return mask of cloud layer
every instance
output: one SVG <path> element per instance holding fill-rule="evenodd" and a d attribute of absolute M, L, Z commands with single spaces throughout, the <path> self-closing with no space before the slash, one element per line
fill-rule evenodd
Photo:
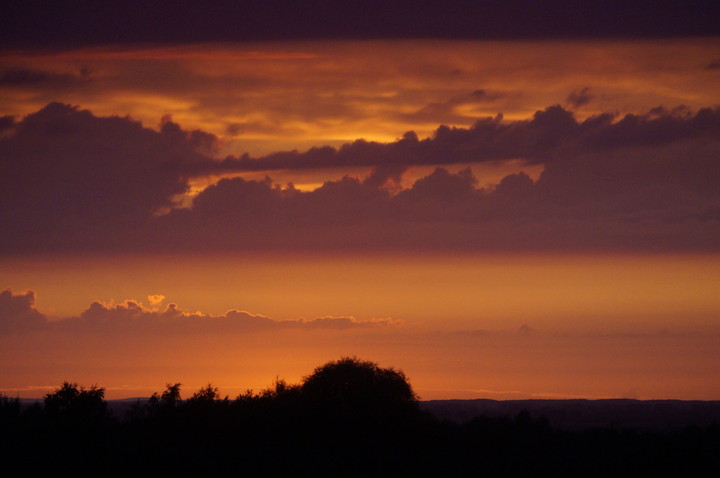
<path fill-rule="evenodd" d="M 687 105 L 695 110 L 719 104 L 717 57 L 720 38 L 623 41 L 614 40 L 493 42 L 434 40 L 190 44 L 184 45 L 120 45 L 70 50 L 0 51 L 0 93 L 3 115 L 26 116 L 53 102 L 82 105 L 98 115 L 121 114 L 154 126 L 162 115 L 169 114 L 186 128 L 211 132 L 224 140 L 224 154 L 260 154 L 329 144 L 336 147 L 359 138 L 390 143 L 411 129 L 421 138 L 431 135 L 439 124 L 468 128 L 479 119 L 503 113 L 508 120 L 525 119 L 549 105 L 562 104 L 573 109 L 582 118 L 609 112 L 641 114 L 658 105 Z"/>
<path fill-rule="evenodd" d="M 536 112 L 531 119 L 522 121 L 503 121 L 502 115 L 477 121 L 469 128 L 440 126 L 431 137 L 420 141 L 413 131 L 408 132 L 398 141 L 387 144 L 358 140 L 336 149 L 329 147 L 313 148 L 304 153 L 293 152 L 279 153 L 255 159 L 248 157 L 228 157 L 219 164 L 209 163 L 208 168 L 244 171 L 341 167 L 401 165 L 405 166 L 450 164 L 505 160 L 519 158 L 535 162 L 547 163 L 554 160 L 582 155 L 603 154 L 616 150 L 643 147 L 658 148 L 684 141 L 716 138 L 720 128 L 720 108 L 706 108 L 694 113 L 682 107 L 669 111 L 660 107 L 642 115 L 629 114 L 619 118 L 611 113 L 594 116 L 578 122 L 571 111 L 555 105 Z M 580 92 L 569 100 L 575 104 L 587 101 L 588 92 Z"/>
<path fill-rule="evenodd" d="M 695 0 L 684 3 L 681 8 L 671 1 L 636 0 L 631 3 L 570 3 L 565 0 L 547 0 L 541 3 L 525 0 L 478 2 L 427 0 L 421 4 L 408 0 L 382 1 L 378 0 L 348 1 L 340 4 L 317 0 L 303 2 L 302 6 L 279 0 L 267 0 L 261 4 L 247 1 L 217 1 L 212 10 L 195 5 L 181 5 L 167 1 L 144 2 L 127 1 L 102 11 L 89 7 L 83 2 L 67 0 L 61 10 L 33 0 L 5 6 L 8 24 L 0 38 L 8 45 L 79 45 L 124 42 L 187 42 L 306 39 L 371 38 L 480 38 L 487 39 L 620 37 L 624 38 L 717 35 L 718 28 L 711 13 L 715 4 L 708 0 Z"/>
<path fill-rule="evenodd" d="M 335 317 L 329 316 L 310 319 L 297 319 L 277 320 L 269 317 L 235 309 L 229 311 L 222 315 L 213 315 L 200 312 L 188 312 L 171 303 L 165 307 L 146 307 L 140 301 L 129 300 L 119 303 L 95 301 L 78 316 L 49 321 L 47 316 L 35 309 L 35 291 L 29 290 L 16 294 L 10 289 L 5 289 L 0 294 L 0 333 L 5 334 L 45 331 L 62 332 L 82 332 L 120 334 L 160 334 L 165 335 L 205 333 L 249 333 L 261 331 L 300 330 L 340 330 L 397 325 L 399 322 L 389 318 L 365 320 L 359 320 L 352 317 Z"/>
<path fill-rule="evenodd" d="M 6 226 L 0 236 L 1 252 L 46 251 L 157 251 L 365 249 L 382 250 L 571 250 L 716 251 L 720 242 L 720 109 L 657 108 L 644 115 L 598 115 L 578 122 L 571 112 L 559 106 L 548 107 L 524 121 L 504 121 L 500 117 L 481 120 L 469 128 L 440 127 L 432 137 L 420 141 L 412 131 L 396 142 L 384 144 L 359 140 L 336 149 L 328 147 L 266 156 L 216 159 L 217 137 L 201 131 L 186 131 L 167 118 L 156 132 L 129 118 L 96 116 L 86 110 L 55 103 L 8 126 L 0 142 L 2 223 Z M 186 208 L 178 208 L 191 178 L 229 172 L 347 168 L 353 165 L 373 168 L 367 177 L 343 176 L 309 192 L 274 183 L 269 177 L 261 181 L 238 177 L 222 179 L 198 193 Z M 536 181 L 523 172 L 508 175 L 491 187 L 480 188 L 471 164 L 518 159 L 545 168 Z M 434 171 L 403 190 L 399 182 L 406 169 L 420 166 L 437 166 Z M 468 168 L 452 171 L 452 164 L 470 164 Z"/>

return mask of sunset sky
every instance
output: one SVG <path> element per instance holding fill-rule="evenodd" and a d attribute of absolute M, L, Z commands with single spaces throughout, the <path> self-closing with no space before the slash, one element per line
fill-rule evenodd
<path fill-rule="evenodd" d="M 666 398 L 720 400 L 720 15 L 714 2 L 643 1 L 589 5 L 563 1 L 433 1 L 217 2 L 209 6 L 179 6 L 171 2 L 124 2 L 112 7 L 70 1 L 48 7 L 32 0 L 5 6 L 0 49 L 0 393 L 37 398 L 66 380 L 106 387 L 108 398 L 144 396 L 180 381 L 187 395 L 210 382 L 232 397 L 249 388 L 260 390 L 279 376 L 294 383 L 325 361 L 353 355 L 404 370 L 421 398 Z"/>

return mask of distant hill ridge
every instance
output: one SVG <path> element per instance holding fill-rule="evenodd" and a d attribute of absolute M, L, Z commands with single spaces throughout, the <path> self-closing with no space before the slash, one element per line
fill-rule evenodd
<path fill-rule="evenodd" d="M 720 401 L 650 400 L 622 399 L 536 399 L 514 400 L 470 399 L 451 399 L 419 401 L 420 408 L 442 420 L 460 423 L 464 423 L 478 417 L 499 418 L 513 418 L 523 411 L 527 411 L 533 419 L 545 417 L 553 428 L 574 431 L 607 427 L 622 429 L 670 431 L 677 430 L 692 426 L 704 427 L 714 424 L 720 425 Z M 108 410 L 116 417 L 121 419 L 135 403 L 146 401 L 150 397 L 135 397 L 121 399 L 107 400 Z M 35 399 L 21 398 L 21 403 L 25 406 L 43 402 L 40 398 Z"/>
<path fill-rule="evenodd" d="M 609 427 L 620 429 L 651 430 L 665 430 L 670 431 L 692 426 L 720 425 L 720 401 L 648 400 L 622 399 L 601 399 L 597 400 L 581 399 L 546 400 L 541 399 L 500 401 L 488 399 L 472 399 L 468 400 L 433 400 L 420 402 L 420 408 L 444 420 L 462 423 L 477 417 L 489 417 L 494 418 L 513 417 L 526 410 L 534 420 L 544 416 L 554 428 L 577 431 L 594 428 Z"/>

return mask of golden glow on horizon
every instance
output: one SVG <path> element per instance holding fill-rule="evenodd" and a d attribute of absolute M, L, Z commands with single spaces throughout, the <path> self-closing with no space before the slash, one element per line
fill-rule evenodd
<path fill-rule="evenodd" d="M 720 399 L 720 322 L 720 255 L 504 254 L 318 254 L 277 254 L 0 257 L 1 287 L 37 290 L 37 310 L 55 320 L 78 316 L 94 301 L 136 299 L 158 308 L 174 302 L 183 310 L 218 315 L 237 308 L 279 320 L 323 317 L 392 318 L 405 323 L 401 328 L 270 333 L 138 336 L 65 332 L 61 341 L 54 333 L 0 334 L 0 391 L 21 390 L 38 396 L 65 380 L 108 387 L 109 399 L 159 392 L 167 381 L 181 381 L 186 395 L 210 381 L 232 396 L 246 389 L 267 387 L 277 375 L 294 383 L 324 361 L 352 354 L 405 370 L 423 398 L 622 397 Z M 155 129 L 168 114 L 186 130 L 201 129 L 219 136 L 219 156 L 249 152 L 254 156 L 328 144 L 336 147 L 359 138 L 384 142 L 398 140 L 409 129 L 426 138 L 441 124 L 468 127 L 479 118 L 503 113 L 505 121 L 530 119 L 536 111 L 555 104 L 570 108 L 579 120 L 598 113 L 645 113 L 658 106 L 699 108 L 720 105 L 720 70 L 707 67 L 718 60 L 720 38 L 648 41 L 511 42 L 401 41 L 258 43 L 249 48 L 229 44 L 80 50 L 36 55 L 13 52 L 0 54 L 0 72 L 20 72 L 0 86 L 0 115 L 27 115 L 55 100 L 81 106 L 98 116 L 127 115 Z M 242 173 L 243 178 L 262 180 L 267 173 L 275 183 L 309 190 L 345 175 L 366 178 L 369 168 Z M 505 175 L 522 171 L 537 179 L 543 167 L 518 160 L 470 165 L 481 187 L 492 187 Z M 414 166 L 403 174 L 403 188 L 430 173 L 434 166 Z M 193 179 L 190 195 L 197 193 L 225 175 Z M 573 92 L 582 97 L 573 105 L 569 98 Z M 445 166 L 453 172 L 469 165 Z"/>
<path fill-rule="evenodd" d="M 182 382 L 184 396 L 188 396 L 210 381 L 232 398 L 249 388 L 256 390 L 268 387 L 277 376 L 296 384 L 316 366 L 344 355 L 354 355 L 404 370 L 422 399 L 445 398 L 569 398 L 718 399 L 720 386 L 715 379 L 720 352 L 717 334 L 665 335 L 618 335 L 614 336 L 495 333 L 477 336 L 396 330 L 288 332 L 177 336 L 150 336 L 74 335 L 71 342 L 50 334 L 25 334 L 13 337 L 0 336 L 3 377 L 0 392 L 26 397 L 39 396 L 67 380 L 108 387 L 107 398 L 146 396 L 162 389 L 167 382 Z"/>

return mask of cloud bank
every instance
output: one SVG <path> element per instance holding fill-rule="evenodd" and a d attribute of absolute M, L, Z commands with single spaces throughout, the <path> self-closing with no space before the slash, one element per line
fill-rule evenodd
<path fill-rule="evenodd" d="M 34 308 L 35 298 L 35 293 L 31 289 L 22 293 L 15 294 L 9 289 L 5 289 L 0 294 L 0 333 L 17 332 L 22 332 L 41 329 L 47 326 L 47 318 Z"/>
<path fill-rule="evenodd" d="M 263 331 L 302 330 L 342 330 L 399 325 L 399 321 L 388 318 L 361 320 L 350 317 L 327 316 L 310 319 L 296 319 L 278 320 L 262 315 L 234 309 L 220 315 L 184 311 L 172 302 L 164 308 L 143 305 L 137 300 L 127 300 L 120 303 L 95 301 L 78 316 L 52 320 L 35 308 L 35 291 L 29 290 L 16 294 L 10 289 L 5 289 L 0 294 L 0 334 L 39 332 L 59 332 L 117 334 L 128 334 L 147 333 L 167 335 L 194 333 L 249 333 Z"/>
<path fill-rule="evenodd" d="M 514 121 L 531 118 L 534 112 L 558 103 L 575 110 L 580 118 L 611 112 L 641 114 L 656 105 L 687 105 L 695 110 L 720 104 L 716 69 L 707 67 L 717 62 L 720 38 L 630 41 L 604 40 L 565 42 L 555 40 L 498 42 L 434 40 L 312 42 L 122 45 L 66 50 L 0 51 L 0 96 L 4 98 L 2 114 L 20 117 L 35 112 L 51 102 L 82 105 L 98 115 L 125 114 L 154 127 L 160 117 L 168 113 L 186 128 L 208 131 L 223 139 L 223 155 L 251 152 L 254 156 L 327 144 L 337 147 L 359 138 L 385 142 L 395 141 L 403 132 L 413 130 L 420 137 L 430 136 L 439 124 L 467 128 L 480 119 L 501 114 Z"/>
<path fill-rule="evenodd" d="M 0 236 L 2 253 L 84 251 L 347 250 L 499 250 L 717 251 L 720 244 L 720 109 L 656 108 L 643 115 L 598 115 L 579 121 L 562 106 L 551 106 L 522 121 L 504 121 L 501 116 L 481 120 L 469 128 L 439 127 L 432 137 L 420 140 L 412 131 L 390 144 L 359 140 L 337 148 L 326 147 L 264 156 L 217 159 L 218 138 L 204 131 L 186 131 L 166 117 L 158 132 L 128 118 L 96 116 L 86 110 L 54 103 L 20 120 L 9 122 L 0 142 L 0 219 L 5 226 Z M 191 178 L 233 172 L 340 168 L 353 166 L 373 168 L 367 177 L 343 176 L 309 192 L 274 183 L 269 177 L 261 181 L 238 177 L 221 179 L 194 196 L 187 208 L 178 207 Z M 507 175 L 496 186 L 480 188 L 471 164 L 519 159 L 545 168 L 536 180 L 523 172 Z M 403 189 L 398 183 L 407 168 L 436 165 L 435 171 Z M 457 163 L 470 164 L 466 169 L 451 171 Z M 581 91 L 574 102 L 584 102 Z"/>
<path fill-rule="evenodd" d="M 507 122 L 500 116 L 478 120 L 471 128 L 440 126 L 431 137 L 420 141 L 413 131 L 405 133 L 402 139 L 388 144 L 358 140 L 338 148 L 326 147 L 313 148 L 303 154 L 296 151 L 273 154 L 259 158 L 229 156 L 219 163 L 207 163 L 209 170 L 267 171 L 285 169 L 305 169 L 337 167 L 403 165 L 435 165 L 505 160 L 519 158 L 534 162 L 544 163 L 572 156 L 606 153 L 617 150 L 642 147 L 660 148 L 677 142 L 716 138 L 720 128 L 720 108 L 706 108 L 694 113 L 682 107 L 671 110 L 659 107 L 643 115 L 628 114 L 620 118 L 608 113 L 590 117 L 582 122 L 576 120 L 572 112 L 557 105 L 536 112 L 530 120 Z M 572 93 L 567 100 L 576 107 L 589 101 L 589 91 Z"/>

